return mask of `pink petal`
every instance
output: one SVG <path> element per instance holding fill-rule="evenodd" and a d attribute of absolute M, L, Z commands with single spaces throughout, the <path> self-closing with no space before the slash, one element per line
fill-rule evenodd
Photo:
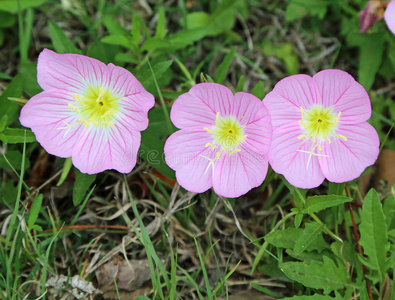
<path fill-rule="evenodd" d="M 328 180 L 334 182 L 346 182 L 359 177 L 364 170 L 375 162 L 378 156 L 379 150 L 379 139 L 376 131 L 371 125 L 366 122 L 360 124 L 339 126 L 337 133 L 342 135 L 347 138 L 347 142 L 340 138 L 336 138 L 330 145 L 328 142 L 322 152 L 329 156 L 324 158 L 319 161 L 322 171 Z"/>
<path fill-rule="evenodd" d="M 80 94 L 85 90 L 87 85 L 94 86 L 100 86 L 107 87 L 108 83 L 108 71 L 106 65 L 98 60 L 81 55 L 73 54 L 58 54 L 45 48 L 39 55 L 37 69 L 37 79 L 39 84 L 44 90 L 46 89 L 55 88 L 68 90 Z"/>
<path fill-rule="evenodd" d="M 121 107 L 119 112 L 116 117 L 117 120 L 121 122 L 125 125 L 129 126 L 135 130 L 140 131 L 145 130 L 147 127 L 149 122 L 147 114 L 149 110 L 154 106 L 155 102 L 153 95 L 149 93 L 144 90 L 138 93 L 127 96 L 121 99 L 118 103 Z"/>
<path fill-rule="evenodd" d="M 213 187 L 215 192 L 219 195 L 226 197 L 233 198 L 238 197 L 246 193 L 253 188 L 261 185 L 267 173 L 268 165 L 267 157 L 264 155 L 260 155 L 248 150 L 244 150 L 230 155 L 227 153 L 222 153 L 218 161 L 215 162 L 215 166 L 213 174 Z"/>
<path fill-rule="evenodd" d="M 323 102 L 324 107 L 334 107 L 333 111 L 336 115 L 341 111 L 341 115 L 339 120 L 339 124 L 353 124 L 363 122 L 370 118 L 371 112 L 371 106 L 368 94 L 360 84 L 354 80 L 352 76 L 345 72 L 340 70 L 325 70 L 314 75 L 313 79 L 317 82 Z"/>
<path fill-rule="evenodd" d="M 303 132 L 300 126 L 297 122 L 294 122 L 275 129 L 272 135 L 272 139 L 271 148 L 269 154 L 269 162 L 275 172 L 284 175 L 288 182 L 299 188 L 313 188 L 319 186 L 325 178 L 321 171 L 317 156 L 312 155 L 309 162 L 308 162 L 310 155 L 307 153 L 297 151 L 300 150 L 310 152 L 312 148 L 312 139 L 304 141 L 298 138 Z"/>
<path fill-rule="evenodd" d="M 271 141 L 272 135 L 272 129 L 270 120 L 270 116 L 268 114 L 266 109 L 260 111 L 263 113 L 261 118 L 253 122 L 248 124 L 244 129 L 244 134 L 247 136 L 240 147 L 244 149 L 249 149 L 257 153 L 263 154 L 267 154 L 270 148 Z"/>
<path fill-rule="evenodd" d="M 300 120 L 301 118 L 301 106 L 305 110 L 309 110 L 313 104 L 321 104 L 321 96 L 314 80 L 310 76 L 301 74 L 299 75 L 293 75 L 283 79 L 276 84 L 272 92 L 266 95 L 263 101 L 264 105 L 268 108 L 273 127 L 274 128 L 278 127 L 293 121 Z"/>
<path fill-rule="evenodd" d="M 395 1 L 393 0 L 388 4 L 384 14 L 384 18 L 386 22 L 388 27 L 393 34 L 395 34 Z"/>
<path fill-rule="evenodd" d="M 85 126 L 77 123 L 79 116 L 74 112 L 70 112 L 68 108 L 68 103 L 73 103 L 76 101 L 72 99 L 72 93 L 64 90 L 51 89 L 53 90 L 41 92 L 30 99 L 21 110 L 20 121 L 23 126 L 31 128 L 35 135 L 37 140 L 48 153 L 61 157 L 70 157 L 75 143 Z M 68 131 L 66 127 L 67 124 L 71 125 L 74 124 Z"/>
<path fill-rule="evenodd" d="M 211 135 L 205 131 L 193 131 L 181 130 L 172 134 L 166 141 L 164 149 L 166 163 L 173 169 L 176 171 L 176 177 L 179 184 L 188 191 L 200 193 L 205 191 L 212 186 L 212 169 L 209 165 L 209 159 L 214 159 L 216 152 L 209 147 L 205 147 L 206 144 L 212 140 Z"/>
<path fill-rule="evenodd" d="M 131 72 L 121 67 L 113 65 L 111 62 L 107 67 L 108 68 L 109 76 L 110 80 L 107 87 L 111 90 L 114 95 L 118 95 L 120 97 L 128 97 L 127 101 L 131 102 L 135 105 L 142 108 L 144 112 L 147 111 L 154 106 L 155 102 L 153 95 L 147 92 L 142 85 Z"/>
<path fill-rule="evenodd" d="M 93 174 L 101 172 L 108 169 L 114 169 L 122 173 L 128 173 L 132 170 L 136 163 L 138 150 L 140 146 L 140 132 L 129 129 L 120 124 L 117 124 L 113 126 L 105 128 L 100 126 L 96 127 L 92 125 L 84 131 L 74 146 L 72 153 L 72 160 L 74 165 L 83 173 Z"/>
<path fill-rule="evenodd" d="M 234 97 L 235 100 L 231 108 L 231 115 L 237 119 L 240 123 L 242 125 L 250 124 L 263 118 L 267 118 L 268 114 L 267 110 L 262 101 L 253 95 L 248 93 L 242 92 L 237 92 Z"/>

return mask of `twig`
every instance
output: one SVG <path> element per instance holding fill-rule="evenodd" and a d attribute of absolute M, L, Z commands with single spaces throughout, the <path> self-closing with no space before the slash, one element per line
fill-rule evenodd
<path fill-rule="evenodd" d="M 353 225 L 354 233 L 359 253 L 361 256 L 362 257 L 364 256 L 362 247 L 361 246 L 359 243 L 360 237 L 357 226 L 355 220 L 352 207 L 351 202 L 348 202 L 350 212 Z M 369 297 L 370 300 L 374 300 L 373 299 L 369 282 L 367 276 L 366 278 L 367 271 L 366 266 L 362 263 L 363 270 L 365 282 L 366 282 L 366 287 Z M 346 196 L 350 198 L 349 193 L 347 186 L 347 184 L 345 184 L 345 188 Z"/>
<path fill-rule="evenodd" d="M 57 231 L 74 230 L 97 229 L 112 229 L 129 230 L 127 231 L 131 230 L 131 228 L 126 226 L 118 225 L 73 225 L 71 226 L 66 226 L 60 227 L 56 229 Z M 52 232 L 54 230 L 52 229 L 46 229 L 48 230 L 43 230 L 42 233 Z"/>

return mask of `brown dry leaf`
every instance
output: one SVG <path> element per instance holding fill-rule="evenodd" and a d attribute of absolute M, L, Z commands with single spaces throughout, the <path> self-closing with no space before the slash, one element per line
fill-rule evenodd
<path fill-rule="evenodd" d="M 140 288 L 143 284 L 151 279 L 150 269 L 148 260 L 133 260 L 125 261 L 127 260 L 120 261 L 112 260 L 96 270 L 95 274 L 97 278 L 99 287 L 103 292 L 109 291 L 115 289 L 114 282 L 114 278 L 118 289 L 124 291 L 131 292 L 136 290 Z"/>
<path fill-rule="evenodd" d="M 395 183 L 395 151 L 388 149 L 382 149 L 382 150 L 379 156 L 378 163 L 377 175 L 375 187 L 379 190 L 380 188 L 380 181 L 384 181 L 383 180 L 387 181 L 387 188 L 391 188 Z"/>

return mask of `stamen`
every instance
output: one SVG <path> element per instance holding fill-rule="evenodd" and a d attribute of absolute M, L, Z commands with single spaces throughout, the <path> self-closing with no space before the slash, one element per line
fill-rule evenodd
<path fill-rule="evenodd" d="M 206 127 L 203 128 L 208 132 L 212 134 L 214 133 L 213 130 L 210 129 Z"/>
<path fill-rule="evenodd" d="M 77 107 L 70 103 L 68 103 L 68 107 L 70 112 L 76 111 L 76 112 L 80 113 L 80 111 Z"/>
<path fill-rule="evenodd" d="M 60 127 L 56 129 L 59 130 L 67 129 L 66 132 L 65 132 L 63 137 L 65 137 L 71 128 L 77 124 L 76 122 L 72 124 L 69 124 L 63 120 L 62 120 L 65 125 L 64 127 Z"/>
<path fill-rule="evenodd" d="M 336 127 L 338 122 L 341 115 L 341 112 L 339 112 L 337 117 L 334 123 L 335 128 Z"/>
<path fill-rule="evenodd" d="M 103 99 L 104 93 L 104 89 L 105 88 L 101 87 L 99 89 L 98 99 L 97 97 L 96 103 L 99 103 L 101 99 L 102 101 Z"/>
<path fill-rule="evenodd" d="M 325 138 L 331 145 L 331 139 L 330 141 L 329 137 L 325 136 Z"/>
<path fill-rule="evenodd" d="M 79 122 L 85 125 L 86 127 L 87 130 L 90 126 L 90 123 L 82 118 L 79 118 L 78 121 Z"/>
<path fill-rule="evenodd" d="M 101 116 L 102 119 L 109 115 L 112 115 L 113 113 L 113 109 L 112 108 L 108 110 Z"/>
<path fill-rule="evenodd" d="M 101 123 L 109 125 L 110 127 L 114 126 L 114 123 L 110 121 L 104 121 Z"/>
<path fill-rule="evenodd" d="M 334 137 L 336 138 L 340 138 L 344 140 L 345 141 L 349 140 L 344 136 L 339 134 Z"/>
<path fill-rule="evenodd" d="M 213 145 L 211 148 L 212 150 L 217 149 L 218 149 L 218 146 L 217 145 Z"/>
<path fill-rule="evenodd" d="M 93 119 L 89 119 L 88 121 L 92 123 L 97 127 L 98 126 L 98 122 L 97 121 Z"/>
<path fill-rule="evenodd" d="M 230 152 L 229 156 L 231 156 L 233 154 L 241 151 L 241 149 L 237 149 L 233 150 L 232 152 Z"/>
<path fill-rule="evenodd" d="M 318 144 L 318 147 L 319 151 L 322 151 L 322 148 L 320 144 Z"/>
<path fill-rule="evenodd" d="M 242 141 L 247 137 L 247 135 L 243 135 L 243 136 L 236 140 L 236 144 L 238 144 Z"/>
<path fill-rule="evenodd" d="M 83 101 L 82 101 L 80 96 L 79 95 L 74 93 L 73 95 L 73 99 L 77 101 L 81 104 L 83 104 Z"/>
<path fill-rule="evenodd" d="M 218 125 L 218 121 L 220 116 L 220 114 L 218 111 L 216 114 L 215 124 Z"/>
<path fill-rule="evenodd" d="M 300 107 L 301 109 L 302 121 L 300 122 L 304 123 L 304 111 L 302 106 Z"/>
<path fill-rule="evenodd" d="M 299 135 L 297 139 L 299 140 L 307 137 L 305 136 L 307 135 L 302 134 L 300 135 Z"/>
<path fill-rule="evenodd" d="M 206 143 L 205 146 L 206 148 L 212 144 L 210 143 Z"/>

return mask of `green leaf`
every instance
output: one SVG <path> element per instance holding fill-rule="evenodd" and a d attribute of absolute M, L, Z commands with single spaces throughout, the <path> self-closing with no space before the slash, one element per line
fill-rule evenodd
<path fill-rule="evenodd" d="M 295 256 L 300 254 L 321 234 L 323 226 L 315 222 L 310 222 L 312 223 L 306 223 L 301 235 L 298 238 L 295 243 L 294 252 Z"/>
<path fill-rule="evenodd" d="M 131 41 L 127 38 L 129 37 L 122 35 L 118 34 L 116 35 L 112 35 L 106 36 L 101 39 L 101 42 L 112 45 L 118 45 L 128 49 L 131 47 Z"/>
<path fill-rule="evenodd" d="M 29 212 L 28 225 L 29 230 L 31 230 L 33 227 L 38 217 L 41 207 L 43 198 L 43 194 L 39 194 L 34 200 L 31 207 L 30 208 Z"/>
<path fill-rule="evenodd" d="M 254 87 L 252 91 L 252 94 L 261 100 L 264 98 L 265 94 L 264 84 L 263 81 L 258 81 Z"/>
<path fill-rule="evenodd" d="M 299 228 L 303 219 L 303 213 L 299 213 L 295 215 L 294 223 L 295 227 L 295 228 Z"/>
<path fill-rule="evenodd" d="M 368 266 L 374 270 L 378 271 L 380 281 L 383 279 L 386 272 L 390 266 L 387 260 L 386 256 L 390 246 L 387 234 L 387 227 L 381 203 L 377 192 L 372 188 L 365 197 L 361 213 L 361 222 L 360 227 L 361 237 L 359 243 L 363 247 L 364 253 L 368 258 L 367 262 Z"/>
<path fill-rule="evenodd" d="M 144 131 L 141 134 L 141 144 L 140 149 L 138 153 L 140 157 L 159 172 L 165 176 L 171 179 L 175 179 L 175 172 L 168 166 L 164 160 L 164 142 L 157 137 L 153 136 L 148 132 Z"/>
<path fill-rule="evenodd" d="M 236 90 L 236 92 L 240 92 L 244 91 L 245 79 L 246 78 L 242 75 L 239 79 Z"/>
<path fill-rule="evenodd" d="M 41 92 L 42 90 L 40 86 L 38 85 L 37 80 L 37 63 L 26 62 L 19 65 L 18 69 L 20 73 L 23 77 L 23 89 L 28 95 L 33 96 Z"/>
<path fill-rule="evenodd" d="M 336 297 L 334 298 L 330 296 L 325 295 L 321 295 L 317 294 L 306 296 L 307 295 L 300 296 L 296 296 L 284 298 L 281 298 L 281 300 L 344 300 L 344 298 L 338 293 L 336 293 Z"/>
<path fill-rule="evenodd" d="M 81 173 L 78 169 L 74 168 L 75 173 L 76 177 L 75 182 L 73 189 L 73 202 L 74 206 L 75 206 L 79 205 L 82 201 L 87 191 L 96 178 L 96 174 L 92 175 Z"/>
<path fill-rule="evenodd" d="M 286 9 L 286 21 L 290 22 L 303 17 L 309 14 L 319 17 L 322 20 L 326 14 L 328 5 L 330 4 L 330 0 L 313 0 L 315 1 L 307 0 L 290 0 L 290 1 Z"/>
<path fill-rule="evenodd" d="M 384 214 L 385 214 L 388 231 L 394 229 L 395 229 L 395 199 L 394 195 L 390 195 L 389 197 L 385 199 L 383 207 Z"/>
<path fill-rule="evenodd" d="M 142 71 L 136 76 L 144 87 L 148 91 L 152 92 L 153 94 L 157 94 L 155 83 L 153 79 L 153 74 L 151 73 L 154 73 L 156 80 L 160 79 L 163 75 L 169 68 L 171 65 L 173 61 L 170 60 L 166 61 L 160 62 L 154 65 L 152 65 L 152 72 L 147 63 Z"/>
<path fill-rule="evenodd" d="M 62 54 L 65 53 L 70 53 L 81 54 L 81 51 L 77 49 L 74 45 L 68 38 L 64 32 L 59 25 L 50 20 L 48 23 L 49 32 L 50 34 L 51 40 L 56 51 L 57 52 Z"/>
<path fill-rule="evenodd" d="M 318 289 L 323 289 L 325 295 L 333 291 L 341 289 L 350 284 L 348 280 L 349 276 L 344 264 L 336 265 L 333 260 L 324 255 L 323 262 L 310 261 L 310 263 L 302 262 L 288 262 L 280 265 L 280 269 L 290 278 L 302 284 L 307 287 Z"/>
<path fill-rule="evenodd" d="M 24 143 L 25 139 L 25 131 L 26 133 L 26 143 L 35 142 L 36 140 L 35 136 L 33 132 L 27 129 L 6 128 L 1 134 L 0 132 L 0 140 L 7 144 Z"/>
<path fill-rule="evenodd" d="M 286 180 L 284 176 L 280 176 L 283 182 L 287 187 L 290 191 L 294 198 L 295 205 L 298 210 L 301 210 L 305 201 L 305 197 L 308 190 L 306 189 L 301 189 L 297 188 L 292 185 Z"/>
<path fill-rule="evenodd" d="M 0 132 L 3 132 L 8 122 L 8 115 L 3 115 L 0 121 Z"/>
<path fill-rule="evenodd" d="M 166 23 L 165 12 L 163 7 L 160 7 L 158 13 L 158 19 L 156 28 L 155 37 L 159 38 L 163 38 L 166 36 L 167 32 L 166 27 Z"/>
<path fill-rule="evenodd" d="M 352 46 L 358 46 L 360 51 L 359 52 L 358 82 L 367 90 L 371 88 L 374 82 L 376 74 L 379 70 L 381 65 L 384 52 L 386 38 L 384 33 L 364 34 L 353 33 L 348 39 L 348 43 Z"/>
<path fill-rule="evenodd" d="M 265 241 L 277 247 L 288 249 L 294 249 L 297 240 L 300 239 L 303 234 L 303 228 L 285 228 L 287 229 L 274 231 L 268 234 L 264 237 Z M 318 250 L 316 251 L 321 252 L 325 249 L 329 248 L 328 244 L 323 239 L 322 235 L 317 235 L 311 242 L 308 247 L 306 247 L 305 251 L 309 251 Z"/>
<path fill-rule="evenodd" d="M 19 9 L 23 10 L 27 8 L 40 6 L 41 5 L 47 1 L 45 0 L 0 0 L 0 10 L 5 11 L 12 12 L 10 13 L 15 13 L 19 11 Z"/>
<path fill-rule="evenodd" d="M 21 97 L 23 84 L 23 79 L 21 75 L 17 75 L 10 83 L 0 96 L 0 119 L 7 115 L 7 119 L 5 125 L 6 126 L 12 123 L 16 119 L 16 115 L 19 106 L 14 102 L 8 100 L 8 97 Z M 3 118 L 1 122 L 4 122 Z"/>
<path fill-rule="evenodd" d="M 143 22 L 139 14 L 134 12 L 132 20 L 131 33 L 131 43 L 136 47 L 138 47 L 142 39 L 141 31 L 140 27 Z"/>
<path fill-rule="evenodd" d="M 72 165 L 72 161 L 71 157 L 65 159 L 61 175 L 59 181 L 56 186 L 59 186 L 64 182 L 68 175 L 71 169 Z"/>
<path fill-rule="evenodd" d="M 223 60 L 217 69 L 214 76 L 214 81 L 218 83 L 223 83 L 224 81 L 229 68 L 232 62 L 237 49 L 235 45 L 231 50 L 231 51 L 227 53 Z"/>
<path fill-rule="evenodd" d="M 97 59 L 101 61 L 106 64 L 108 64 L 114 61 L 117 54 L 120 53 L 120 47 L 113 45 L 106 44 L 99 41 L 97 41 L 92 44 L 89 48 L 87 54 L 87 56 Z"/>
<path fill-rule="evenodd" d="M 16 19 L 15 15 L 7 12 L 1 11 L 0 12 L 0 20 L 1 20 L 0 24 L 0 28 L 5 28 L 13 26 L 15 23 Z M 1 0 L 0 2 L 1 4 Z"/>
<path fill-rule="evenodd" d="M 332 207 L 352 201 L 352 198 L 347 197 L 338 195 L 323 195 L 321 196 L 316 196 L 308 197 L 306 200 L 305 207 L 303 211 L 305 213 L 309 214 L 318 212 L 327 208 Z"/>
<path fill-rule="evenodd" d="M 12 167 L 17 170 L 19 171 L 21 168 L 22 157 L 22 153 L 19 151 L 12 150 L 8 150 L 6 153 L 0 156 L 0 168 L 9 169 Z M 29 160 L 26 160 L 25 163 L 24 168 L 26 169 L 28 168 L 30 164 Z"/>

